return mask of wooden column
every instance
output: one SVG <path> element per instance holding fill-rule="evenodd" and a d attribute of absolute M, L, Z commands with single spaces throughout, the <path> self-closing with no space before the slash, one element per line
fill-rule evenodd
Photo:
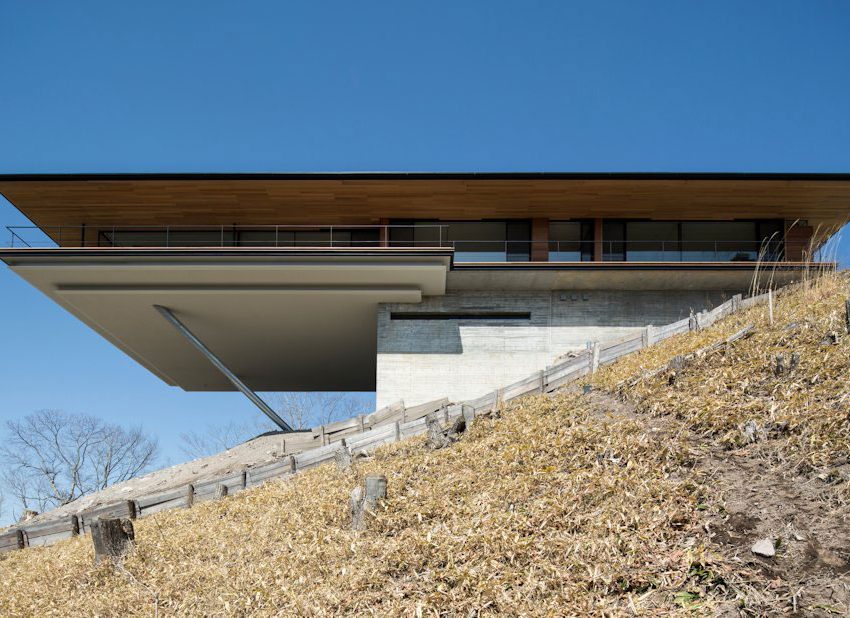
<path fill-rule="evenodd" d="M 811 259 L 810 248 L 813 233 L 813 229 L 811 226 L 798 223 L 786 229 L 785 236 L 785 261 L 799 262 Z"/>
<path fill-rule="evenodd" d="M 548 261 L 549 249 L 548 243 L 549 239 L 549 219 L 543 218 L 534 218 L 532 221 L 532 243 L 530 259 L 535 262 L 544 262 Z"/>
<path fill-rule="evenodd" d="M 603 218 L 594 218 L 594 233 L 593 256 L 593 261 L 603 261 Z"/>

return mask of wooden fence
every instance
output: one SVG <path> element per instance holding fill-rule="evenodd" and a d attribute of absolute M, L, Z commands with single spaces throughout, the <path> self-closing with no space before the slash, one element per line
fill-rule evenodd
<path fill-rule="evenodd" d="M 452 404 L 445 398 L 408 408 L 399 402 L 368 414 L 320 426 L 307 432 L 284 434 L 281 438 L 302 451 L 239 471 L 160 493 L 103 505 L 62 518 L 12 526 L 0 535 L 0 552 L 44 545 L 89 532 L 92 522 L 102 516 L 142 518 L 167 509 L 184 508 L 259 485 L 270 479 L 285 477 L 335 460 L 339 452 L 346 451 L 351 455 L 370 452 L 379 446 L 426 433 L 428 416 L 448 423 L 462 415 L 470 421 L 477 415 L 494 410 L 503 403 L 530 394 L 550 392 L 595 371 L 600 364 L 606 364 L 675 335 L 708 327 L 718 320 L 736 311 L 768 301 L 768 293 L 744 299 L 739 294 L 715 308 L 661 327 L 648 326 L 636 334 L 603 343 L 589 342 L 586 349 L 563 361 L 516 382 L 472 400 Z"/>

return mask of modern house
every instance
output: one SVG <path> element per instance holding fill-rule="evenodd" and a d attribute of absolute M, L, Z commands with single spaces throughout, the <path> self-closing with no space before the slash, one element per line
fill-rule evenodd
<path fill-rule="evenodd" d="M 189 391 L 355 390 L 376 392 L 379 407 L 402 398 L 409 406 L 443 395 L 456 399 L 474 397 L 540 369 L 592 341 L 620 337 L 646 325 L 672 322 L 758 285 L 780 285 L 799 279 L 815 260 L 819 247 L 846 222 L 850 208 L 850 175 L 815 174 L 333 173 L 309 174 L 105 174 L 0 176 L 0 192 L 35 224 L 32 228 L 12 228 L 0 257 L 14 271 L 166 382 Z"/>

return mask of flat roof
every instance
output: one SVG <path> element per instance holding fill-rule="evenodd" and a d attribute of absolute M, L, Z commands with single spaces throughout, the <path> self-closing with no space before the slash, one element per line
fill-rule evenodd
<path fill-rule="evenodd" d="M 512 218 L 572 219 L 602 217 L 621 217 L 664 220 L 713 220 L 778 218 L 807 221 L 828 234 L 850 219 L 850 174 L 777 173 L 539 172 L 292 172 L 288 173 L 108 173 L 86 174 L 0 174 L 0 193 L 40 227 L 73 226 L 96 227 L 190 225 L 275 225 L 302 224 L 321 225 L 372 224 L 388 219 L 415 219 L 466 220 Z"/>

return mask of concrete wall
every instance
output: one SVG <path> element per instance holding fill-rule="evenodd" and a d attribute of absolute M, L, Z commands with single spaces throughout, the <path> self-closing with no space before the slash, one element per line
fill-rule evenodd
<path fill-rule="evenodd" d="M 633 332 L 649 324 L 662 325 L 687 317 L 690 312 L 713 307 L 730 297 L 733 292 L 713 291 L 672 292 L 648 291 L 556 291 L 552 292 L 458 292 L 436 297 L 426 297 L 421 304 L 382 304 L 378 309 L 377 406 L 381 407 L 400 400 L 413 405 L 445 396 L 455 401 L 480 396 L 544 368 L 569 351 L 585 349 L 587 341 L 614 339 Z M 474 312 L 495 312 L 530 312 L 530 320 L 489 319 L 485 320 L 391 320 L 391 312 Z"/>

